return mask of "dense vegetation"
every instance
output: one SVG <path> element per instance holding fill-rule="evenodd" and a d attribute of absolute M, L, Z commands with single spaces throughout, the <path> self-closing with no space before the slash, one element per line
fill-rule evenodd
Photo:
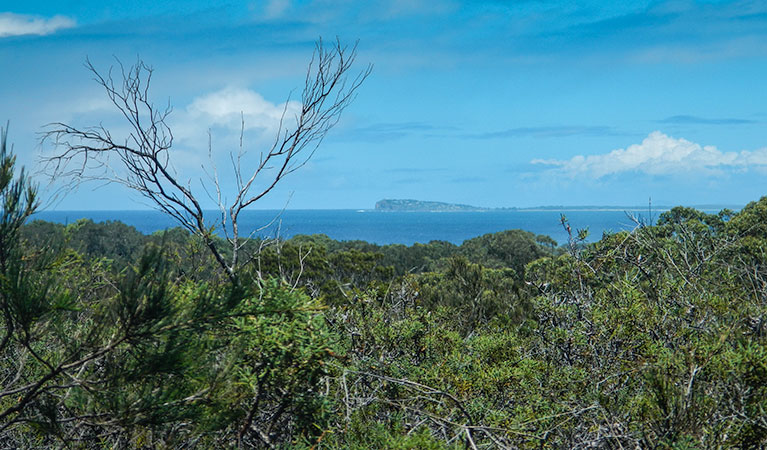
<path fill-rule="evenodd" d="M 515 230 L 478 237 L 458 246 L 443 242 L 407 246 L 334 241 L 325 236 L 299 236 L 283 241 L 251 241 L 247 245 L 251 259 L 236 281 L 225 275 L 201 240 L 178 228 L 146 237 L 124 223 L 81 220 L 68 226 L 37 221 L 24 224 L 36 207 L 36 192 L 23 172 L 14 178 L 14 161 L 2 145 L 0 161 L 0 445 L 5 448 L 379 448 L 762 448 L 767 438 L 767 197 L 738 211 L 710 215 L 684 207 L 663 213 L 656 225 L 610 235 L 590 245 L 575 237 L 561 249 L 549 238 Z"/>

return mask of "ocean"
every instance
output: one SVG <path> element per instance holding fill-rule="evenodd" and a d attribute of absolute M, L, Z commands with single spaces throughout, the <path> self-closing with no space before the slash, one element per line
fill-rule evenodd
<path fill-rule="evenodd" d="M 566 216 L 573 229 L 589 228 L 589 241 L 599 240 L 604 233 L 633 229 L 636 225 L 627 214 L 633 214 L 649 223 L 655 222 L 661 211 L 629 211 L 603 210 L 564 210 L 558 211 L 524 211 L 504 210 L 481 212 L 382 212 L 362 210 L 252 210 L 244 212 L 240 219 L 241 235 L 252 233 L 256 236 L 289 238 L 298 234 L 324 234 L 335 240 L 362 240 L 378 244 L 402 244 L 427 243 L 433 240 L 441 240 L 459 244 L 468 239 L 485 234 L 511 229 L 520 229 L 549 236 L 561 244 L 567 242 L 567 235 L 560 223 L 560 213 Z M 132 226 L 145 235 L 177 226 L 173 219 L 158 211 L 148 210 L 144 211 L 40 211 L 31 218 L 67 224 L 85 217 L 97 222 L 110 221 L 119 221 Z M 215 213 L 211 210 L 210 219 L 215 218 Z"/>

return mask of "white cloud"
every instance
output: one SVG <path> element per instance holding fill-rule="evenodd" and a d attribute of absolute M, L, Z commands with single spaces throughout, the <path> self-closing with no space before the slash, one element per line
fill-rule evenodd
<path fill-rule="evenodd" d="M 391 0 L 383 3 L 388 7 L 385 16 L 388 18 L 395 18 L 409 15 L 432 14 L 441 14 L 451 11 L 457 7 L 456 2 L 445 0 L 441 1 L 431 0 Z"/>
<path fill-rule="evenodd" d="M 623 149 L 617 149 L 605 154 L 589 155 L 577 155 L 568 160 L 552 160 L 534 159 L 530 163 L 554 166 L 556 171 L 573 177 L 584 175 L 597 178 L 624 172 L 641 172 L 654 175 L 665 175 L 681 173 L 691 173 L 710 174 L 720 172 L 724 169 L 746 170 L 755 168 L 760 169 L 767 167 L 767 147 L 753 151 L 729 152 L 722 152 L 714 146 L 705 146 L 683 139 L 677 139 L 655 130 L 639 144 L 635 144 Z"/>
<path fill-rule="evenodd" d="M 285 122 L 282 126 L 288 126 L 293 123 L 293 119 L 301 110 L 301 102 L 294 101 L 278 104 L 272 103 L 266 100 L 258 93 L 249 89 L 235 88 L 226 88 L 197 98 L 186 108 L 190 118 L 196 121 L 207 122 L 208 126 L 216 125 L 232 129 L 239 130 L 244 119 L 245 129 L 262 129 L 266 131 L 276 131 L 280 125 L 280 121 L 284 116 Z"/>
<path fill-rule="evenodd" d="M 281 18 L 290 7 L 292 2 L 289 0 L 269 0 L 264 8 L 264 14 L 267 19 L 274 19 Z"/>
<path fill-rule="evenodd" d="M 358 24 L 377 23 L 415 16 L 441 15 L 456 10 L 460 7 L 460 3 L 455 0 L 370 0 L 366 1 L 344 0 L 311 0 L 300 2 L 292 0 L 262 0 L 254 9 L 257 13 L 257 18 L 268 21 L 275 20 L 285 20 L 324 25 L 335 24 L 347 24 L 351 22 Z"/>
<path fill-rule="evenodd" d="M 0 38 L 4 37 L 26 35 L 48 35 L 60 29 L 70 28 L 75 26 L 75 21 L 67 17 L 58 15 L 50 18 L 45 18 L 34 16 L 9 13 L 0 13 Z"/>
<path fill-rule="evenodd" d="M 295 128 L 295 118 L 301 111 L 301 102 L 291 101 L 278 104 L 270 102 L 253 90 L 242 88 L 230 87 L 196 97 L 184 109 L 175 111 L 169 118 L 169 124 L 180 145 L 175 147 L 199 152 L 203 150 L 207 153 L 209 137 L 208 130 L 212 132 L 213 149 L 217 151 L 230 151 L 239 145 L 240 131 L 244 125 L 244 143 L 247 148 L 261 148 L 266 145 L 271 145 L 276 137 L 281 125 L 283 130 Z"/>

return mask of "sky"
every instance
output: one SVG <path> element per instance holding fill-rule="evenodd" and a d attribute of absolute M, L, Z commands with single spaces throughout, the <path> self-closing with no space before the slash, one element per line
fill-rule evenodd
<path fill-rule="evenodd" d="M 62 122 L 81 127 L 102 126 L 119 135 L 127 126 L 85 65 L 87 59 L 102 75 L 118 63 L 128 66 L 141 60 L 154 69 L 150 93 L 154 103 L 174 107 L 168 121 L 175 139 L 169 156 L 174 169 L 206 206 L 213 206 L 210 175 L 215 167 L 220 179 L 231 179 L 229 157 L 237 152 L 243 122 L 244 171 L 254 167 L 279 130 L 281 111 L 298 109 L 306 71 L 318 38 L 358 46 L 354 74 L 372 64 L 373 70 L 308 163 L 279 183 L 275 190 L 252 206 L 257 209 L 369 209 L 381 198 L 402 198 L 460 203 L 489 207 L 522 207 L 550 205 L 741 205 L 767 194 L 767 1 L 609 1 L 305 0 L 219 1 L 0 0 L 0 118 L 21 164 L 34 173 L 51 210 L 148 209 L 151 204 L 123 186 L 92 181 L 61 193 L 62 178 L 47 178 L 42 159 L 62 149 L 40 138 L 50 122 Z M 224 199 L 235 198 L 225 185 Z"/>

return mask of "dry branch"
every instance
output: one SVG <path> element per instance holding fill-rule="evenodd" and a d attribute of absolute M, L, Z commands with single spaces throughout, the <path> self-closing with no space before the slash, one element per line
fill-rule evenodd
<path fill-rule="evenodd" d="M 234 200 L 225 206 L 217 172 L 212 178 L 220 214 L 218 220 L 208 221 L 197 193 L 192 187 L 191 180 L 183 177 L 174 170 L 169 152 L 173 145 L 173 134 L 167 122 L 172 110 L 170 104 L 158 109 L 151 100 L 149 90 L 153 69 L 141 61 L 128 68 L 119 63 L 104 74 L 87 61 L 86 66 L 130 127 L 127 137 L 118 141 L 104 125 L 80 128 L 63 123 L 50 124 L 42 140 L 53 142 L 59 152 L 46 160 L 49 174 L 56 179 L 68 179 L 74 186 L 89 179 L 121 184 L 141 194 L 156 208 L 174 218 L 177 223 L 194 234 L 200 236 L 228 277 L 235 283 L 241 265 L 241 253 L 244 244 L 240 236 L 239 219 L 241 212 L 270 193 L 282 179 L 308 162 L 328 132 L 338 121 L 342 112 L 354 100 L 358 88 L 371 72 L 372 65 L 350 78 L 349 73 L 356 58 L 357 48 L 344 46 L 337 40 L 329 47 L 319 40 L 306 73 L 300 112 L 296 115 L 294 129 L 284 126 L 288 109 L 284 109 L 275 139 L 271 147 L 261 153 L 255 168 L 251 171 L 242 163 L 245 152 L 242 144 L 237 155 L 231 155 L 235 185 Z M 226 255 L 213 235 L 217 227 L 224 231 L 231 255 Z M 210 192 L 203 184 L 203 191 Z"/>

